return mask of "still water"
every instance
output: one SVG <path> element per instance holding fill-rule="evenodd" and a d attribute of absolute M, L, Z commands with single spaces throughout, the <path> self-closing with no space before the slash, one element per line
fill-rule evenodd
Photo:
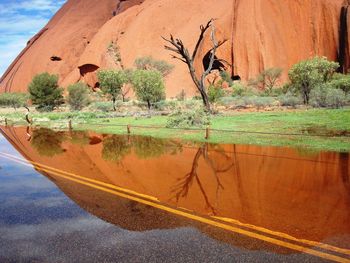
<path fill-rule="evenodd" d="M 303 150 L 275 147 L 262 147 L 242 145 L 224 145 L 182 142 L 175 140 L 156 139 L 151 137 L 107 135 L 90 132 L 57 132 L 47 129 L 27 129 L 23 127 L 1 127 L 0 144 L 0 262 L 267 262 L 319 262 L 323 261 L 350 262 L 350 162 L 349 153 L 324 152 L 308 152 Z"/>

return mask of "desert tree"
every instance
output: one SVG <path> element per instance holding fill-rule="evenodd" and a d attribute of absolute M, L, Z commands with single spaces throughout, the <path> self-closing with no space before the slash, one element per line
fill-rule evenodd
<path fill-rule="evenodd" d="M 171 45 L 165 45 L 165 49 L 166 49 L 179 55 L 172 55 L 173 58 L 181 61 L 187 65 L 192 79 L 195 85 L 200 93 L 205 107 L 208 112 L 211 111 L 209 98 L 208 97 L 206 85 L 205 81 L 207 76 L 208 76 L 213 68 L 214 62 L 218 60 L 215 55 L 218 48 L 226 42 L 226 40 L 221 41 L 217 41 L 215 36 L 215 32 L 214 19 L 211 19 L 205 26 L 201 25 L 200 28 L 200 34 L 192 54 L 190 54 L 189 50 L 185 46 L 182 40 L 174 37 L 172 34 L 169 39 L 162 37 L 162 38 Z M 194 65 L 198 52 L 200 46 L 204 39 L 205 34 L 209 28 L 211 29 L 210 38 L 212 43 L 212 47 L 209 52 L 210 52 L 210 56 L 209 63 L 208 67 L 202 72 L 200 79 L 198 79 Z"/>
<path fill-rule="evenodd" d="M 113 110 L 116 111 L 116 108 L 115 103 L 118 97 L 122 92 L 122 89 L 124 85 L 128 82 L 128 80 L 127 76 L 123 70 L 101 70 L 97 73 L 101 88 L 104 93 L 109 95 L 111 97 L 113 104 Z"/>
<path fill-rule="evenodd" d="M 63 89 L 58 86 L 58 75 L 51 75 L 46 72 L 34 76 L 33 80 L 31 82 L 28 87 L 28 89 L 32 103 L 36 106 L 36 108 L 43 111 L 47 110 L 48 111 L 52 111 L 56 107 L 63 103 Z"/>
<path fill-rule="evenodd" d="M 303 98 L 305 104 L 309 104 L 310 98 L 310 94 L 313 89 L 329 82 L 332 78 L 334 74 L 339 67 L 339 63 L 327 60 L 327 57 L 313 57 L 315 58 L 305 60 L 300 62 L 296 64 L 290 69 L 288 74 L 293 88 L 300 92 Z"/>
<path fill-rule="evenodd" d="M 141 101 L 146 102 L 149 110 L 151 109 L 151 105 L 154 103 L 165 99 L 165 88 L 162 75 L 159 71 L 153 70 L 135 70 L 132 76 L 132 83 L 134 91 L 137 97 Z"/>

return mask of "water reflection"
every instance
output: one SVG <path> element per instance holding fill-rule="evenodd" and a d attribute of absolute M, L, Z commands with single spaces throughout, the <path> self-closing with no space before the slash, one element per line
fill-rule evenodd
<path fill-rule="evenodd" d="M 120 162 L 126 155 L 130 154 L 131 148 L 131 146 L 130 142 L 127 137 L 123 136 L 112 135 L 104 138 L 103 141 L 102 157 L 104 160 L 111 161 Z"/>
<path fill-rule="evenodd" d="M 177 204 L 179 203 L 180 198 L 186 198 L 191 188 L 194 187 L 194 183 L 199 189 L 207 208 L 211 211 L 211 215 L 217 215 L 216 208 L 218 204 L 219 200 L 219 191 L 224 190 L 224 186 L 222 184 L 220 180 L 220 174 L 227 172 L 234 168 L 234 163 L 232 159 L 226 154 L 222 148 L 216 146 L 215 153 L 221 156 L 219 160 L 214 157 L 209 152 L 209 144 L 205 144 L 199 148 L 193 160 L 192 165 L 190 172 L 183 177 L 178 179 L 178 182 L 171 191 L 174 192 Z M 215 205 L 213 205 L 208 197 L 206 190 L 201 181 L 201 179 L 198 173 L 198 169 L 201 158 L 203 159 L 209 168 L 209 172 L 211 172 L 215 181 L 214 185 L 209 186 L 212 187 L 215 185 Z"/>
<path fill-rule="evenodd" d="M 215 216 L 216 219 L 237 224 L 243 224 L 256 227 L 270 233 L 280 233 L 299 239 L 326 243 L 344 248 L 350 249 L 350 222 L 349 153 L 321 152 L 310 155 L 301 155 L 298 150 L 274 147 L 262 147 L 239 145 L 220 145 L 185 143 L 174 140 L 155 139 L 151 137 L 107 135 L 85 132 L 54 132 L 45 130 L 33 130 L 31 143 L 27 141 L 26 129 L 7 127 L 4 132 L 8 139 L 27 159 L 81 176 L 93 184 L 101 183 L 127 190 L 134 196 L 172 207 L 179 207 L 199 216 Z M 46 172 L 66 194 L 83 208 L 105 220 L 127 229 L 142 231 L 152 229 L 172 228 L 186 225 L 178 217 L 161 210 L 134 201 L 116 197 L 71 181 L 57 175 Z M 228 240 L 219 234 L 210 231 L 210 235 L 222 240 Z M 35 137 L 40 138 L 39 143 L 33 143 Z M 55 150 L 49 150 L 53 145 Z M 205 228 L 199 227 L 205 233 Z"/>
<path fill-rule="evenodd" d="M 60 154 L 64 152 L 64 150 L 62 147 L 62 143 L 64 140 L 64 134 L 61 132 L 55 132 L 49 129 L 43 128 L 39 129 L 37 129 L 33 130 L 31 138 L 31 143 L 32 147 L 36 149 L 39 154 L 43 156 L 53 157 L 55 155 Z"/>

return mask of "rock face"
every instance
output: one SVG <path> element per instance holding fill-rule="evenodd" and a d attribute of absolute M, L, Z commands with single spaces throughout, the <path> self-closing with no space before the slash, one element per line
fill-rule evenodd
<path fill-rule="evenodd" d="M 109 68 L 132 67 L 136 58 L 150 55 L 157 59 L 163 59 L 175 65 L 175 69 L 167 78 L 167 96 L 172 97 L 184 90 L 189 95 L 195 95 L 195 89 L 188 72 L 186 65 L 179 61 L 171 59 L 169 52 L 164 49 L 164 42 L 160 37 L 171 34 L 182 39 L 191 52 L 199 36 L 199 25 L 206 23 L 211 18 L 215 18 L 217 40 L 228 40 L 218 51 L 217 56 L 234 65 L 226 69 L 232 75 L 238 75 L 244 80 L 254 77 L 263 70 L 270 67 L 281 67 L 284 71 L 284 79 L 287 79 L 287 72 L 291 65 L 303 59 L 318 55 L 341 62 L 343 73 L 350 68 L 348 26 L 350 22 L 348 8 L 350 4 L 348 0 L 305 0 L 301 1 L 289 0 L 221 0 L 219 6 L 215 0 L 202 1 L 198 0 L 137 0 L 114 1 L 108 0 L 102 2 L 95 0 L 69 0 L 41 32 L 34 37 L 0 80 L 0 92 L 26 91 L 28 84 L 34 75 L 44 71 L 59 74 L 62 87 L 82 79 L 92 87 L 98 86 L 95 71 L 100 68 Z M 203 69 L 203 59 L 211 47 L 208 34 L 200 49 L 196 63 L 196 68 L 198 75 Z"/>

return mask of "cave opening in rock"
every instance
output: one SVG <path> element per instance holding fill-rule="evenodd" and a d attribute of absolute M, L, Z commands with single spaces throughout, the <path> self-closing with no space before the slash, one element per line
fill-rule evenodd
<path fill-rule="evenodd" d="M 218 56 L 214 56 L 214 61 L 212 69 L 213 70 L 225 71 L 226 69 L 226 67 L 221 60 L 216 57 Z M 212 52 L 210 51 L 209 50 L 203 58 L 203 64 L 204 70 L 207 70 L 209 67 L 211 54 Z"/>
<path fill-rule="evenodd" d="M 93 88 L 94 89 L 96 89 L 100 88 L 100 83 L 98 82 L 96 82 Z"/>
<path fill-rule="evenodd" d="M 55 56 L 51 56 L 50 60 L 53 61 L 60 61 L 63 59 L 61 57 Z"/>
<path fill-rule="evenodd" d="M 216 56 L 214 56 L 214 60 L 215 58 L 213 65 L 212 70 L 217 70 L 220 72 L 226 71 L 227 69 L 226 63 L 228 65 L 230 63 L 223 61 L 225 60 L 220 59 Z M 203 58 L 203 64 L 204 70 L 207 70 L 209 68 L 211 53 L 209 50 Z M 238 75 L 232 75 L 231 78 L 233 81 L 237 81 L 241 80 L 241 77 Z"/>
<path fill-rule="evenodd" d="M 93 73 L 97 71 L 99 68 L 99 67 L 93 64 L 85 64 L 79 67 L 80 74 L 83 78 L 86 74 L 90 73 Z"/>

